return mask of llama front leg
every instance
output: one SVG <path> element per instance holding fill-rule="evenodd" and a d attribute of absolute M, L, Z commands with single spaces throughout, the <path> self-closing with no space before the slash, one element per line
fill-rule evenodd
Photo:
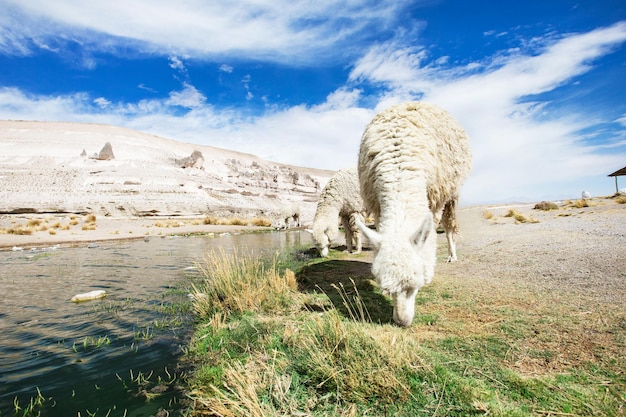
<path fill-rule="evenodd" d="M 353 248 L 353 236 L 352 229 L 350 225 L 349 217 L 345 216 L 342 216 L 341 220 L 345 238 L 347 252 L 352 252 Z"/>
<path fill-rule="evenodd" d="M 442 219 L 442 225 L 445 231 L 448 247 L 449 256 L 448 257 L 447 262 L 452 262 L 457 261 L 456 247 L 455 240 L 455 236 L 458 232 L 458 225 L 456 219 L 456 208 L 458 197 L 454 195 L 454 198 L 447 202 L 444 207 Z"/>
<path fill-rule="evenodd" d="M 454 238 L 454 233 L 450 231 L 446 231 L 446 237 L 448 245 L 448 251 L 449 255 L 447 261 L 448 262 L 453 262 L 457 261 L 456 248 L 456 246 Z"/>
<path fill-rule="evenodd" d="M 354 253 L 359 255 L 362 251 L 362 242 L 361 233 L 356 223 L 358 221 L 364 222 L 364 216 L 360 213 L 351 213 L 349 220 L 349 226 L 352 234 L 352 238 L 354 242 L 355 249 Z"/>

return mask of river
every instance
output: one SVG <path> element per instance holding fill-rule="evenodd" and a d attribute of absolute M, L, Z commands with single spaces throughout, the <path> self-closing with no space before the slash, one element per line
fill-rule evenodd
<path fill-rule="evenodd" d="M 0 416 L 28 415 L 57 416 L 151 416 L 180 407 L 180 393 L 173 389 L 180 381 L 177 366 L 193 324 L 188 291 L 190 281 L 200 273 L 194 266 L 213 250 L 272 252 L 311 244 L 310 234 L 298 231 L 252 234 L 224 234 L 217 237 L 156 237 L 146 240 L 104 242 L 74 247 L 64 246 L 0 252 Z M 94 290 L 106 290 L 106 298 L 82 303 L 71 303 L 71 296 Z"/>

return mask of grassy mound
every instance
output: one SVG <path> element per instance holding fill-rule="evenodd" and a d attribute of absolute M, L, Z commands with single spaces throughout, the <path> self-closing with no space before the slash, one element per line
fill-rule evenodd
<path fill-rule="evenodd" d="M 553 339 L 564 332 L 575 333 L 575 324 L 558 310 L 541 318 L 513 303 L 480 301 L 469 292 L 457 292 L 441 277 L 418 294 L 416 321 L 406 330 L 390 324 L 391 300 L 380 293 L 369 276 L 369 264 L 360 255 L 351 257 L 332 250 L 330 259 L 310 261 L 295 274 L 277 257 L 267 260 L 249 255 L 214 253 L 205 259 L 204 279 L 195 286 L 194 303 L 199 320 L 187 355 L 196 365 L 189 381 L 189 396 L 193 403 L 190 415 L 203 416 L 455 416 L 619 415 L 624 412 L 624 358 L 615 350 L 604 347 L 605 357 L 599 361 L 566 362 L 548 347 Z M 559 363 L 553 372 L 536 373 L 531 366 L 542 361 Z M 625 330 L 614 329 L 623 339 Z"/>

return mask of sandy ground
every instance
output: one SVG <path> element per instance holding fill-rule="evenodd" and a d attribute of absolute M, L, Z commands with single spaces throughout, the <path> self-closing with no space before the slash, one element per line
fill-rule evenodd
<path fill-rule="evenodd" d="M 64 246 L 73 246 L 86 245 L 92 242 L 111 240 L 136 239 L 147 239 L 155 237 L 196 233 L 207 234 L 232 233 L 267 230 L 267 228 L 253 226 L 205 225 L 202 217 L 142 218 L 118 218 L 96 217 L 95 229 L 86 226 L 87 217 L 83 216 L 60 214 L 38 214 L 26 215 L 5 215 L 0 218 L 0 250 L 29 250 L 33 248 L 43 248 L 53 246 L 57 244 Z M 21 225 L 30 229 L 36 229 L 32 233 L 22 235 L 5 233 L 11 228 L 15 228 Z M 38 227 L 28 227 L 29 222 L 41 222 Z M 52 227 L 56 225 L 61 227 Z"/>
<path fill-rule="evenodd" d="M 476 276 L 494 276 L 493 288 L 511 285 L 531 291 L 542 293 L 541 299 L 567 302 L 567 294 L 584 294 L 584 298 L 595 304 L 607 303 L 626 308 L 626 204 L 620 204 L 613 198 L 595 198 L 588 201 L 589 207 L 578 208 L 567 204 L 561 204 L 559 209 L 550 211 L 534 210 L 532 205 L 493 207 L 477 207 L 461 210 L 459 216 L 462 230 L 458 245 L 458 250 L 461 268 L 452 264 L 440 264 L 439 270 L 443 273 L 462 275 L 469 272 Z M 536 223 L 521 223 L 510 217 L 504 217 L 513 207 L 527 218 L 536 220 Z"/>

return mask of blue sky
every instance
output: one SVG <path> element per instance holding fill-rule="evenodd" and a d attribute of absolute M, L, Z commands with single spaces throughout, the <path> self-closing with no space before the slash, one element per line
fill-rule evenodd
<path fill-rule="evenodd" d="M 103 123 L 123 126 L 185 142 L 210 145 L 251 153 L 273 161 L 332 170 L 355 165 L 361 133 L 376 112 L 407 99 L 430 101 L 450 111 L 470 133 L 475 167 L 462 192 L 462 204 L 577 198 L 584 189 L 597 196 L 614 193 L 614 182 L 606 175 L 626 165 L 626 3 L 622 0 L 477 1 L 453 0 L 379 1 L 333 0 L 246 0 L 242 1 L 90 0 L 0 0 L 0 119 L 15 119 Z"/>

